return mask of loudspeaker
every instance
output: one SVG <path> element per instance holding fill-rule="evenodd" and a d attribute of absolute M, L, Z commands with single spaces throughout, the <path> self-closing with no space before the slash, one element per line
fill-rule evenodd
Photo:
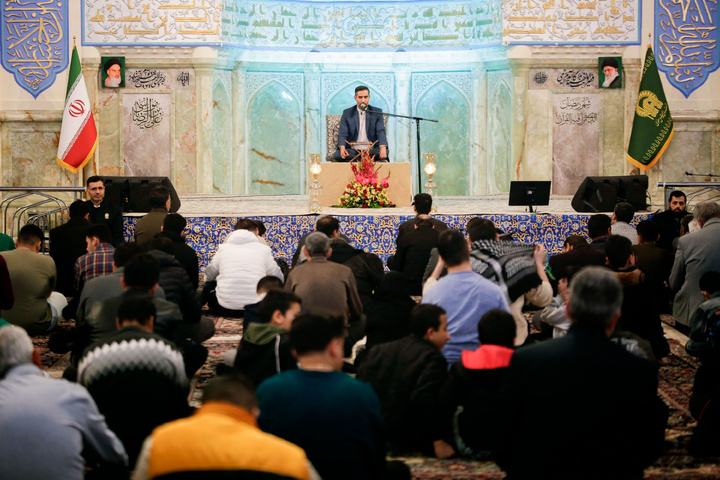
<path fill-rule="evenodd" d="M 149 212 L 151 208 L 149 199 L 151 190 L 158 186 L 163 186 L 169 189 L 171 200 L 170 213 L 177 212 L 181 205 L 180 200 L 171 182 L 168 177 L 103 177 L 105 186 L 105 198 L 113 203 L 120 206 L 123 212 L 135 212 L 140 213 L 145 212 Z"/>
<path fill-rule="evenodd" d="M 616 204 L 620 202 L 628 202 L 637 210 L 644 210 L 648 207 L 646 200 L 648 185 L 648 177 L 643 175 L 635 176 L 620 176 L 586 177 L 575 194 L 571 203 L 574 210 L 578 212 L 612 212 Z"/>

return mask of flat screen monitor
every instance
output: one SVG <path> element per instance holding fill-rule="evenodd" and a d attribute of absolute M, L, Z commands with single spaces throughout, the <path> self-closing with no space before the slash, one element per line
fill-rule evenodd
<path fill-rule="evenodd" d="M 551 181 L 511 181 L 509 199 L 509 206 L 529 206 L 532 213 L 532 206 L 544 205 L 548 205 L 551 185 Z"/>

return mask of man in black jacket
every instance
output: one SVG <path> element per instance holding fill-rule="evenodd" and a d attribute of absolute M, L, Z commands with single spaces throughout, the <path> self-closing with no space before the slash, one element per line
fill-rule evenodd
<path fill-rule="evenodd" d="M 364 310 L 371 303 L 373 293 L 379 286 L 384 274 L 384 269 L 382 261 L 376 254 L 366 252 L 361 249 L 356 249 L 346 241 L 338 236 L 331 239 L 331 245 L 332 253 L 328 260 L 347 266 L 351 269 L 356 279 L 358 291 Z"/>
<path fill-rule="evenodd" d="M 69 206 L 69 220 L 64 224 L 50 230 L 50 255 L 55 262 L 57 273 L 57 282 L 55 290 L 67 296 L 73 296 L 77 294 L 74 285 L 74 266 L 77 259 L 86 253 L 86 234 L 91 225 L 89 219 L 89 208 L 83 200 L 77 200 Z"/>
<path fill-rule="evenodd" d="M 270 290 L 259 304 L 260 321 L 249 324 L 241 339 L 233 367 L 249 378 L 257 387 L 266 379 L 280 372 L 297 368 L 297 361 L 292 354 L 289 339 L 289 333 L 292 323 L 301 310 L 301 299 L 294 293 L 282 290 Z"/>
<path fill-rule="evenodd" d="M 572 324 L 566 336 L 520 349 L 514 353 L 509 367 L 507 379 L 500 393 L 497 412 L 497 445 L 493 452 L 494 460 L 512 479 L 631 478 L 642 479 L 644 468 L 650 465 L 662 452 L 669 408 L 657 397 L 657 365 L 630 353 L 609 340 L 620 315 L 622 300 L 622 287 L 615 274 L 601 267 L 586 267 L 574 277 L 568 309 Z M 558 414 L 538 414 L 538 412 L 554 412 Z"/>
<path fill-rule="evenodd" d="M 407 283 L 411 295 L 422 295 L 422 279 L 433 248 L 437 247 L 440 232 L 434 228 L 431 217 L 423 214 L 416 217 L 414 221 L 416 228 L 398 240 L 397 250 L 394 256 L 388 259 L 388 267 L 392 270 L 401 272 Z"/>
<path fill-rule="evenodd" d="M 156 236 L 166 237 L 170 239 L 174 246 L 174 257 L 182 266 L 185 270 L 194 288 L 197 289 L 199 284 L 199 264 L 197 252 L 190 246 L 186 243 L 185 238 L 182 234 L 187 224 L 186 219 L 181 215 L 176 213 L 172 213 L 167 215 L 164 219 L 162 227 L 162 232 Z"/>
<path fill-rule="evenodd" d="M 449 435 L 439 408 L 439 393 L 447 378 L 447 364 L 441 352 L 450 337 L 447 327 L 447 315 L 443 309 L 435 305 L 426 304 L 415 307 L 411 317 L 411 335 L 399 340 L 375 346 L 369 353 L 358 372 L 358 378 L 371 384 L 380 399 L 386 426 L 389 450 L 396 454 L 418 451 L 428 454 L 434 454 L 439 458 L 447 458 L 456 453 L 446 441 Z"/>

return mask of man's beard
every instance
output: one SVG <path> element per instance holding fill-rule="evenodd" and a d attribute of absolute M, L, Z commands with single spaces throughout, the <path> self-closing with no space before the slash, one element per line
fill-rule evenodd
<path fill-rule="evenodd" d="M 618 73 L 616 70 L 613 75 L 609 76 L 606 76 L 602 86 L 605 87 L 609 87 L 612 82 L 618 77 Z"/>
<path fill-rule="evenodd" d="M 108 76 L 106 82 L 112 87 L 119 87 L 122 82 L 122 78 L 120 77 L 115 78 Z"/>

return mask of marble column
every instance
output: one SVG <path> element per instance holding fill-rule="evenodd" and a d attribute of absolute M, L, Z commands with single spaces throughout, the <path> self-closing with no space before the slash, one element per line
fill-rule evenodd
<path fill-rule="evenodd" d="M 212 168 L 212 140 L 211 133 L 212 127 L 213 105 L 212 91 L 213 85 L 212 75 L 215 59 L 207 58 L 193 58 L 196 84 L 196 126 L 196 193 L 213 193 Z"/>
<path fill-rule="evenodd" d="M 247 150 L 246 127 L 245 88 L 247 67 L 243 63 L 239 62 L 233 70 L 232 77 L 232 109 L 233 127 L 232 150 L 232 160 L 233 170 L 232 189 L 233 193 L 243 195 L 247 194 L 247 190 L 246 186 L 247 182 Z"/>
<path fill-rule="evenodd" d="M 483 63 L 478 63 L 473 65 L 472 70 L 472 101 L 473 102 L 471 124 L 471 172 L 469 191 L 470 195 L 482 195 L 487 194 L 487 183 L 485 178 L 488 170 L 487 165 L 487 72 Z"/>
<path fill-rule="evenodd" d="M 305 103 L 304 109 L 305 123 L 305 133 L 304 158 L 298 160 L 302 166 L 300 170 L 302 188 L 301 193 L 306 193 L 306 179 L 310 176 L 307 174 L 310 162 L 310 154 L 320 154 L 325 157 L 322 147 L 323 143 L 322 117 L 321 119 L 322 105 L 321 83 L 322 63 L 322 53 L 313 51 L 306 55 L 303 67 L 304 71 Z"/>
<path fill-rule="evenodd" d="M 529 178 L 526 163 L 527 159 L 526 140 L 527 116 L 527 107 L 528 75 L 532 60 L 524 58 L 509 59 L 509 64 L 513 79 L 513 88 L 512 131 L 510 175 L 510 180 L 518 180 L 522 178 Z"/>
<path fill-rule="evenodd" d="M 395 98 L 394 113 L 408 116 L 412 115 L 411 96 L 411 65 L 409 62 L 409 53 L 404 52 L 396 52 L 393 56 L 393 67 L 395 79 L 395 90 L 396 94 Z M 410 119 L 400 118 L 395 118 L 395 134 L 394 139 L 390 140 L 393 144 L 390 148 L 391 162 L 411 162 L 413 166 L 413 179 L 417 178 L 415 159 L 411 159 L 411 145 L 413 141 L 413 123 Z"/>

